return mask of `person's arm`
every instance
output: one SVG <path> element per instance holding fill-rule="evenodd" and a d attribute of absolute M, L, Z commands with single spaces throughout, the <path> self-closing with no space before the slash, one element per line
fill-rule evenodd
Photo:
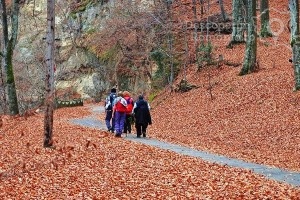
<path fill-rule="evenodd" d="M 136 106 L 137 108 L 136 102 L 135 102 L 132 110 L 132 114 L 136 113 L 135 112 Z"/>
<path fill-rule="evenodd" d="M 151 125 L 152 124 L 152 120 L 151 115 L 149 110 L 148 113 L 148 124 Z"/>
<path fill-rule="evenodd" d="M 116 110 L 116 106 L 114 105 L 112 109 L 112 118 L 114 118 L 114 115 Z"/>
<path fill-rule="evenodd" d="M 109 109 L 108 108 L 110 105 L 111 104 L 109 98 L 108 100 L 108 96 L 105 101 L 105 109 Z"/>

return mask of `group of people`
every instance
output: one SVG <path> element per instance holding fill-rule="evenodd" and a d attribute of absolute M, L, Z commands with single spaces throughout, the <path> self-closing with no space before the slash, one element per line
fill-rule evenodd
<path fill-rule="evenodd" d="M 137 137 L 142 137 L 140 136 L 146 137 L 146 132 L 148 125 L 151 125 L 152 123 L 150 112 L 150 108 L 149 103 L 145 100 L 143 95 L 139 95 L 137 101 L 135 102 L 128 91 L 121 92 L 117 92 L 116 88 L 112 88 L 110 94 L 106 97 L 105 104 L 106 115 L 105 120 L 108 130 L 115 134 L 116 137 L 121 137 L 122 133 L 131 133 L 132 129 L 131 125 L 134 121 Z"/>

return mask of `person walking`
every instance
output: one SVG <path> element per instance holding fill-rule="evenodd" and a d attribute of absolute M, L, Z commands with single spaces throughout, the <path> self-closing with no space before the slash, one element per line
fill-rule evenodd
<path fill-rule="evenodd" d="M 115 103 L 113 109 L 113 114 L 115 121 L 115 129 L 116 133 L 115 136 L 117 137 L 121 137 L 124 127 L 125 120 L 126 116 L 127 106 L 127 102 L 123 97 L 123 93 L 119 91 L 118 96 L 115 101 Z"/>
<path fill-rule="evenodd" d="M 124 91 L 123 93 L 124 97 L 125 101 L 126 99 L 127 105 L 126 117 L 125 121 L 123 134 L 124 132 L 127 136 L 127 131 L 130 135 L 131 131 L 131 124 L 133 120 L 132 117 L 132 112 L 134 104 L 133 98 L 131 97 L 129 92 L 128 91 Z"/>
<path fill-rule="evenodd" d="M 105 119 L 106 126 L 108 130 L 109 131 L 114 132 L 115 122 L 114 123 L 113 110 L 114 102 L 117 96 L 116 91 L 117 91 L 116 88 L 112 88 L 110 94 L 106 97 L 105 104 L 105 110 L 106 114 Z"/>
<path fill-rule="evenodd" d="M 142 134 L 144 138 L 145 136 L 146 138 L 146 133 L 148 125 L 151 125 L 152 123 L 150 112 L 150 107 L 147 101 L 145 100 L 143 95 L 138 96 L 138 100 L 134 105 L 133 111 L 135 119 L 135 127 L 137 132 L 137 136 L 138 138 L 141 137 Z"/>

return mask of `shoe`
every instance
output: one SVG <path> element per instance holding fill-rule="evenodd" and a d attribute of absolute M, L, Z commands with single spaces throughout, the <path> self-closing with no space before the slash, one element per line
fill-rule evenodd
<path fill-rule="evenodd" d="M 143 137 L 146 137 L 146 133 L 143 133 Z"/>
<path fill-rule="evenodd" d="M 116 134 L 115 137 L 121 137 L 121 134 Z"/>
<path fill-rule="evenodd" d="M 137 135 L 137 138 L 141 138 L 141 135 Z"/>

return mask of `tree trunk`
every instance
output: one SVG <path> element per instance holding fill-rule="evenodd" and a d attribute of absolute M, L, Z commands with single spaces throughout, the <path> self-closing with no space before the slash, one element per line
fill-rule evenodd
<path fill-rule="evenodd" d="M 243 66 L 239 75 L 243 75 L 251 73 L 256 70 L 256 62 L 257 48 L 257 44 L 256 21 L 256 0 L 248 0 L 248 12 L 247 10 L 248 15 L 247 16 L 248 26 L 246 50 L 244 59 Z"/>
<path fill-rule="evenodd" d="M 227 19 L 227 15 L 224 8 L 223 0 L 219 0 L 220 9 L 221 11 L 221 15 L 222 17 L 224 22 L 227 21 L 228 17 Z"/>
<path fill-rule="evenodd" d="M 233 8 L 232 16 L 233 20 L 233 24 L 232 35 L 231 40 L 228 46 L 228 47 L 233 48 L 231 47 L 235 44 L 244 43 L 245 41 L 244 35 L 246 27 L 245 29 L 246 22 L 245 24 L 245 17 L 244 17 L 246 13 L 245 10 L 245 6 L 242 0 L 233 0 L 232 4 Z"/>
<path fill-rule="evenodd" d="M 12 13 L 11 18 L 12 20 L 11 31 L 8 31 L 8 21 L 6 9 L 6 4 L 5 0 L 1 0 L 2 18 L 2 41 L 3 45 L 2 60 L 2 64 L 3 76 L 5 91 L 7 98 L 4 98 L 7 100 L 9 115 L 15 115 L 19 114 L 17 95 L 16 91 L 12 58 L 13 60 L 13 53 L 17 39 L 18 31 L 18 26 L 19 4 L 19 0 L 14 0 L 12 6 Z M 11 38 L 9 38 L 9 32 L 11 32 Z"/>
<path fill-rule="evenodd" d="M 198 25 L 197 18 L 197 13 L 196 4 L 196 0 L 194 0 L 192 1 L 193 5 L 193 6 L 194 24 L 193 22 L 194 26 L 194 46 L 195 52 L 194 50 L 195 56 L 195 61 L 197 61 L 198 57 L 198 36 L 197 23 Z"/>
<path fill-rule="evenodd" d="M 168 18 L 170 22 L 169 26 L 168 27 L 168 44 L 169 52 L 170 64 L 170 68 L 169 85 L 171 86 L 171 90 L 174 90 L 172 89 L 174 78 L 174 66 L 173 49 L 173 36 L 172 31 L 173 27 L 172 20 L 172 12 L 171 14 L 172 7 L 171 9 L 172 2 L 171 0 L 167 0 L 167 6 Z"/>
<path fill-rule="evenodd" d="M 187 32 L 187 25 L 185 24 L 183 28 L 184 28 L 184 38 L 185 48 L 185 52 L 184 67 L 184 80 L 187 81 L 186 69 L 188 64 L 189 56 L 188 47 Z"/>
<path fill-rule="evenodd" d="M 261 0 L 260 7 L 260 11 L 261 27 L 260 36 L 263 37 L 271 37 L 272 35 L 270 28 L 269 15 L 269 0 Z"/>
<path fill-rule="evenodd" d="M 200 14 L 203 15 L 205 11 L 204 10 L 204 0 L 199 0 L 200 2 Z"/>
<path fill-rule="evenodd" d="M 6 88 L 9 112 L 10 115 L 15 115 L 19 114 L 18 103 L 14 76 L 12 59 L 13 59 L 13 49 L 11 42 L 9 42 L 9 44 L 7 48 L 6 57 L 7 78 L 6 83 Z"/>
<path fill-rule="evenodd" d="M 299 90 L 300 88 L 300 48 L 299 29 L 299 4 L 298 0 L 289 0 L 289 6 L 291 18 L 291 44 L 293 52 L 293 63 L 294 67 L 295 85 L 295 90 Z"/>
<path fill-rule="evenodd" d="M 14 72 L 13 67 L 13 55 L 15 46 L 17 41 L 18 31 L 18 26 L 19 4 L 19 0 L 15 0 L 12 2 L 11 17 L 11 31 L 8 30 L 8 19 L 6 9 L 6 4 L 4 0 L 1 0 L 2 18 L 3 30 L 2 28 L 3 33 L 2 40 L 3 45 L 2 60 L 2 72 L 3 77 L 2 78 L 5 89 L 5 95 L 4 99 L 6 100 L 8 107 L 8 111 L 10 115 L 15 115 L 19 114 L 18 102 L 15 84 Z M 9 39 L 9 32 L 11 33 L 11 37 Z"/>
<path fill-rule="evenodd" d="M 47 0 L 47 34 L 46 41 L 47 45 L 46 50 L 46 57 L 45 55 L 47 69 L 46 72 L 46 82 L 45 86 L 46 92 L 46 106 L 44 122 L 44 147 L 50 147 L 53 145 L 53 141 L 52 137 L 53 133 L 53 123 L 54 101 L 54 52 L 55 30 L 55 0 Z"/>

